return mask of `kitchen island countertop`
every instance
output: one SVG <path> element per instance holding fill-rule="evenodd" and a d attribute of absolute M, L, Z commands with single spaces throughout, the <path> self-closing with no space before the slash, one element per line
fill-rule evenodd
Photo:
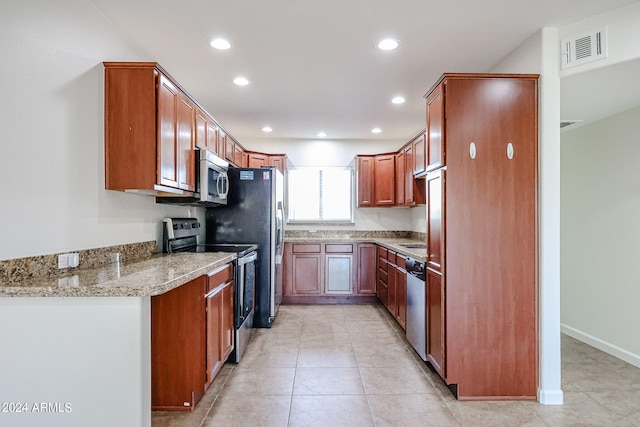
<path fill-rule="evenodd" d="M 234 260 L 237 255 L 230 253 L 181 253 L 179 254 L 158 254 L 148 258 L 126 262 L 115 262 L 101 267 L 88 269 L 73 269 L 66 274 L 50 278 L 36 279 L 14 283 L 0 283 L 0 297 L 139 297 L 159 295 L 184 284 L 216 268 Z"/>

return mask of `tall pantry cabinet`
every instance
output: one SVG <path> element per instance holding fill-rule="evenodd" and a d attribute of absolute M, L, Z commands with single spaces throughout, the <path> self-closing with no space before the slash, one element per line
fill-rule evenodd
<path fill-rule="evenodd" d="M 427 352 L 430 362 L 460 399 L 536 399 L 538 383 L 538 343 L 537 172 L 538 132 L 537 75 L 444 74 L 426 95 L 427 113 L 427 252 Z"/>

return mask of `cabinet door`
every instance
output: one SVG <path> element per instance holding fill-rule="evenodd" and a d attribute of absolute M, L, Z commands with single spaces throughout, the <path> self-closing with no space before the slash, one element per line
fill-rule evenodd
<path fill-rule="evenodd" d="M 206 115 L 198 108 L 196 108 L 195 113 L 195 147 L 204 150 L 208 149 L 208 141 L 207 137 L 208 127 L 208 119 Z"/>
<path fill-rule="evenodd" d="M 374 206 L 373 200 L 374 194 L 374 160 L 373 156 L 358 156 L 357 161 L 357 200 L 358 198 L 357 207 L 370 207 Z"/>
<path fill-rule="evenodd" d="M 266 154 L 249 152 L 248 155 L 248 167 L 251 168 L 259 168 L 268 164 L 268 157 Z"/>
<path fill-rule="evenodd" d="M 203 393 L 207 381 L 206 373 L 206 307 L 204 298 L 206 291 L 206 276 L 202 276 L 194 280 L 163 294 L 151 297 L 151 360 L 152 408 L 159 410 L 188 410 L 197 404 Z"/>
<path fill-rule="evenodd" d="M 195 191 L 195 155 L 194 150 L 195 128 L 195 106 L 185 95 L 180 92 L 178 99 L 177 124 L 177 132 L 176 139 L 178 158 L 177 156 L 178 166 L 178 187 L 184 190 Z"/>
<path fill-rule="evenodd" d="M 402 175 L 397 175 L 399 180 L 400 179 L 404 181 L 404 201 L 406 205 L 414 205 L 416 202 L 414 195 L 414 176 L 413 172 L 414 154 L 413 145 L 409 144 L 404 150 L 405 163 L 405 167 Z"/>
<path fill-rule="evenodd" d="M 389 262 L 388 268 L 387 285 L 387 302 L 386 306 L 388 311 L 392 314 L 393 318 L 397 316 L 397 280 L 396 273 L 397 267 Z"/>
<path fill-rule="evenodd" d="M 405 190 L 406 181 L 405 176 L 405 158 L 406 158 L 404 149 L 402 149 L 396 154 L 395 161 L 395 165 L 396 201 L 396 205 L 400 206 L 404 205 L 406 201 L 405 198 L 406 195 Z"/>
<path fill-rule="evenodd" d="M 427 152 L 427 171 L 434 170 L 446 164 L 445 163 L 444 106 L 444 83 L 441 83 L 427 98 L 426 106 L 427 126 L 426 132 L 427 144 L 426 150 Z"/>
<path fill-rule="evenodd" d="M 353 280 L 353 254 L 332 254 L 325 254 L 325 294 L 351 294 L 352 292 Z"/>
<path fill-rule="evenodd" d="M 224 351 L 222 331 L 223 327 L 223 293 L 220 291 L 213 294 L 208 294 L 206 299 L 207 317 L 207 386 L 211 383 L 221 368 L 224 363 L 223 355 Z"/>
<path fill-rule="evenodd" d="M 207 126 L 207 136 L 206 134 L 207 142 L 207 149 L 212 152 L 218 154 L 218 127 L 215 123 L 208 119 Z"/>
<path fill-rule="evenodd" d="M 413 165 L 413 171 L 414 175 L 420 174 L 426 171 L 426 133 L 423 133 L 414 139 L 412 143 L 413 147 L 414 160 Z"/>
<path fill-rule="evenodd" d="M 234 282 L 232 281 L 226 284 L 221 291 L 222 315 L 222 319 L 221 332 L 222 336 L 221 345 L 221 358 L 223 362 L 228 358 L 234 347 L 233 333 L 234 331 Z"/>
<path fill-rule="evenodd" d="M 398 255 L 396 274 L 396 319 L 402 329 L 406 329 L 406 310 L 407 302 L 406 298 L 407 288 L 407 273 L 405 269 L 405 258 Z"/>
<path fill-rule="evenodd" d="M 160 74 L 159 78 L 158 95 L 158 160 L 158 183 L 167 186 L 175 188 L 179 188 L 178 181 L 178 166 L 177 161 L 178 157 L 176 135 L 177 137 L 176 126 L 178 111 L 178 99 L 179 89 L 165 76 Z"/>
<path fill-rule="evenodd" d="M 244 150 L 240 144 L 236 142 L 234 142 L 234 158 L 233 162 L 236 166 L 241 167 L 242 167 L 243 162 Z"/>
<path fill-rule="evenodd" d="M 445 348 L 445 297 L 444 282 L 442 274 L 427 268 L 426 283 L 426 315 L 427 331 L 426 335 L 427 357 L 429 361 L 443 379 L 446 379 Z"/>
<path fill-rule="evenodd" d="M 225 155 L 225 159 L 231 163 L 234 163 L 235 149 L 235 144 L 233 139 L 228 135 L 227 134 L 224 140 L 225 147 L 224 151 Z"/>
<path fill-rule="evenodd" d="M 384 155 L 379 155 L 374 157 L 375 162 L 374 171 L 374 206 L 393 206 L 395 203 L 395 154 L 386 154 Z"/>
<path fill-rule="evenodd" d="M 295 295 L 318 295 L 322 293 L 322 281 L 321 254 L 297 254 L 295 252 L 292 256 L 292 276 L 293 274 L 292 293 Z"/>
<path fill-rule="evenodd" d="M 268 156 L 268 165 L 276 167 L 283 175 L 285 174 L 286 162 L 286 156 L 282 155 L 276 155 L 272 156 Z"/>
<path fill-rule="evenodd" d="M 223 129 L 218 126 L 218 130 L 217 153 L 218 157 L 225 159 L 227 158 L 226 152 L 227 144 L 227 136 Z"/>
<path fill-rule="evenodd" d="M 376 272 L 376 244 L 362 243 L 357 246 L 358 263 L 357 268 L 357 295 L 376 295 Z"/>
<path fill-rule="evenodd" d="M 443 229 L 444 219 L 443 215 L 445 202 L 444 197 L 444 187 L 445 171 L 439 170 L 428 174 L 426 179 L 427 193 L 427 267 L 439 272 L 443 272 L 444 228 Z"/>

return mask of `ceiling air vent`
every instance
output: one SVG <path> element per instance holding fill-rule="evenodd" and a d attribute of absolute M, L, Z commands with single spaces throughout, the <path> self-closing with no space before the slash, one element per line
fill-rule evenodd
<path fill-rule="evenodd" d="M 597 30 L 563 39 L 561 42 L 562 56 L 562 69 L 569 68 L 608 57 L 607 56 L 607 37 L 606 27 Z"/>

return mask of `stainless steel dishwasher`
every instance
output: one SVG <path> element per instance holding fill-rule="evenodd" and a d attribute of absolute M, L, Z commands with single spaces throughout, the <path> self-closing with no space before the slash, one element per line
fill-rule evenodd
<path fill-rule="evenodd" d="M 426 276 L 425 263 L 421 261 L 408 257 L 406 261 L 407 279 L 407 297 L 406 320 L 406 338 L 423 360 L 427 361 L 426 352 L 426 289 L 425 284 Z"/>

